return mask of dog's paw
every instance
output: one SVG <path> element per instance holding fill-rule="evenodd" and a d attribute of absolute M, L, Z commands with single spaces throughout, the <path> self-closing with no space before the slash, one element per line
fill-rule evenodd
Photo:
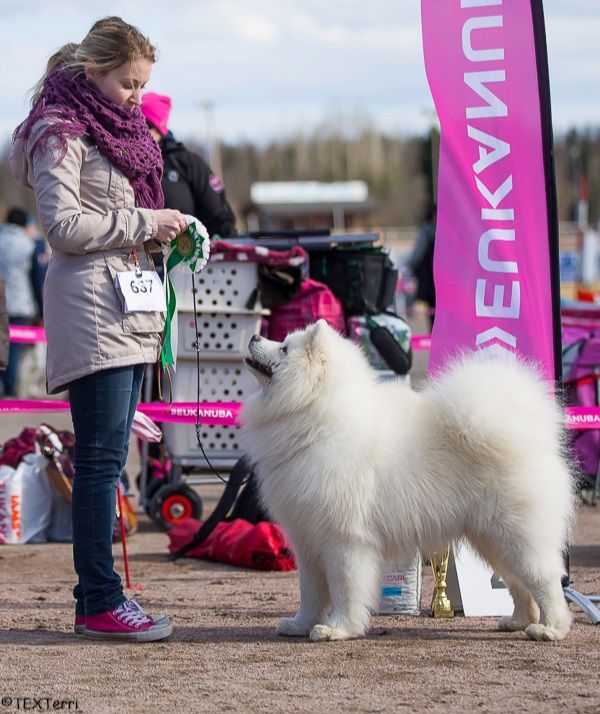
<path fill-rule="evenodd" d="M 498 623 L 498 630 L 506 632 L 510 632 L 526 630 L 528 626 L 529 626 L 533 623 L 529 622 L 521 622 L 513 619 L 512 616 L 505 616 L 500 619 Z"/>
<path fill-rule="evenodd" d="M 310 626 L 306 626 L 301 623 L 297 622 L 295 618 L 282 618 L 278 623 L 276 629 L 276 634 L 282 636 L 294 636 L 299 637 L 308 636 L 310 631 Z"/>
<path fill-rule="evenodd" d="M 312 629 L 310 633 L 310 640 L 315 642 L 320 641 L 337 641 L 353 639 L 353 635 L 347 631 L 339 628 L 335 628 L 325 625 L 316 624 Z"/>
<path fill-rule="evenodd" d="M 556 628 L 541 624 L 530 624 L 525 630 L 526 634 L 532 639 L 538 641 L 556 641 L 564 639 L 569 630 L 569 627 L 561 628 Z"/>

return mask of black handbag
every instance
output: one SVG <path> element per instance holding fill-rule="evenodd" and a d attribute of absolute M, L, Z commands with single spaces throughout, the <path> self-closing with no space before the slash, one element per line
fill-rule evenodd
<path fill-rule="evenodd" d="M 258 264 L 258 281 L 261 300 L 262 305 L 267 308 L 272 309 L 277 307 L 285 302 L 292 300 L 299 291 L 302 280 L 302 266 L 273 266 L 262 264 Z"/>
<path fill-rule="evenodd" d="M 412 349 L 410 343 L 404 344 L 400 344 L 393 333 L 386 326 L 378 324 L 376 320 L 367 314 L 366 322 L 371 342 L 389 368 L 397 374 L 402 375 L 408 374 L 412 366 Z M 405 320 L 399 316 L 392 313 L 386 313 L 402 323 L 407 324 Z"/>
<path fill-rule="evenodd" d="M 370 246 L 362 248 L 337 248 L 327 251 L 310 253 L 310 277 L 329 286 L 343 306 L 346 316 L 354 315 L 375 314 L 383 311 L 393 303 L 398 276 L 398 272 L 383 248 Z"/>

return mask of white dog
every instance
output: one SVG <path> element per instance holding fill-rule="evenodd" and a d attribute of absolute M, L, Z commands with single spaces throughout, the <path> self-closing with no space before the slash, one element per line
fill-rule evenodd
<path fill-rule="evenodd" d="M 562 415 L 546 385 L 531 367 L 511 359 L 476 355 L 461 359 L 419 394 L 399 380 L 382 384 L 357 347 L 320 321 L 305 330 L 290 334 L 282 344 L 253 336 L 246 361 L 263 387 L 248 399 L 243 414 L 247 453 L 256 465 L 262 498 L 271 516 L 283 525 L 294 547 L 299 571 L 301 603 L 295 617 L 282 619 L 276 628 L 279 635 L 310 636 L 310 640 L 342 640 L 363 636 L 378 605 L 384 562 L 392 555 L 440 551 L 453 539 L 466 538 L 505 580 L 514 601 L 514 613 L 500 621 L 500 630 L 523 630 L 535 640 L 562 640 L 572 621 L 562 592 L 563 556 L 573 507 L 572 478 L 563 453 Z"/>

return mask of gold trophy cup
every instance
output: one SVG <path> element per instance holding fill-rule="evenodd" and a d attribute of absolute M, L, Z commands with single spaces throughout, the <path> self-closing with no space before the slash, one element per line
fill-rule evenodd
<path fill-rule="evenodd" d="M 454 612 L 446 593 L 446 581 L 450 548 L 450 544 L 440 559 L 437 552 L 430 554 L 430 560 L 432 567 L 435 583 L 435 587 L 431 607 L 433 617 L 438 618 L 445 618 L 454 617 Z"/>

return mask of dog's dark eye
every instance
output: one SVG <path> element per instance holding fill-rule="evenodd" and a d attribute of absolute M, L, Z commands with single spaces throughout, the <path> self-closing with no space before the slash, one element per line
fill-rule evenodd
<path fill-rule="evenodd" d="M 280 350 L 282 354 L 286 354 L 288 353 L 288 349 L 286 345 L 283 345 Z"/>

